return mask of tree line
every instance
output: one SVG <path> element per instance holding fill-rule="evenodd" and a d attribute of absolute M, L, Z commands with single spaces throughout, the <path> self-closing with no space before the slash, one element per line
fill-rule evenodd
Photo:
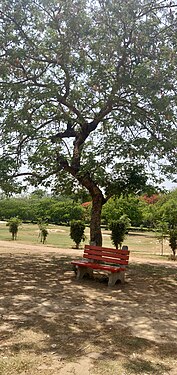
<path fill-rule="evenodd" d="M 7 220 L 13 217 L 18 217 L 24 222 L 29 222 L 36 223 L 41 220 L 50 223 L 61 225 L 68 225 L 71 220 L 83 218 L 84 213 L 84 209 L 80 204 L 76 204 L 72 202 L 72 200 L 65 199 L 64 201 L 59 201 L 53 198 L 44 197 L 40 199 L 38 198 L 16 198 L 0 199 L 0 216 L 1 220 Z"/>
<path fill-rule="evenodd" d="M 130 225 L 133 227 L 155 229 L 159 226 L 161 222 L 166 223 L 169 229 L 173 229 L 177 227 L 177 189 L 171 192 L 162 194 L 154 194 L 150 196 L 144 195 L 137 197 L 130 195 L 126 197 L 112 197 L 104 206 L 102 212 L 102 225 L 108 227 L 110 222 L 113 220 L 119 220 L 122 215 L 127 215 L 130 221 Z M 9 198 L 0 198 L 0 220 L 8 220 L 12 217 L 17 217 L 24 222 L 29 222 L 36 223 L 40 220 L 59 225 L 68 225 L 73 220 L 82 220 L 89 225 L 91 218 L 91 209 L 92 205 L 91 201 L 86 204 L 84 204 L 80 201 L 75 202 L 71 197 L 47 197 L 29 196 L 31 197 Z"/>

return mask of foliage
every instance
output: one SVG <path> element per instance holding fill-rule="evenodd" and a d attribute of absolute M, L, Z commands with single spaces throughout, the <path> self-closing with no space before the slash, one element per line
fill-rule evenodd
<path fill-rule="evenodd" d="M 106 204 L 104 206 L 102 212 L 102 223 L 108 225 L 108 223 L 112 220 L 119 220 L 122 215 L 127 214 L 133 226 L 137 226 L 141 225 L 142 221 L 142 214 L 141 205 L 138 197 L 135 197 L 131 195 L 124 197 L 121 195 L 119 198 L 117 197 L 110 198 Z"/>
<path fill-rule="evenodd" d="M 168 223 L 164 221 L 157 221 L 155 226 L 156 228 L 156 232 L 157 230 L 156 236 L 159 241 L 161 244 L 161 255 L 163 255 L 164 245 L 164 240 L 166 237 L 168 233 Z"/>
<path fill-rule="evenodd" d="M 92 203 L 91 201 L 90 201 L 88 202 L 86 202 L 82 203 L 82 207 L 84 208 L 84 212 L 83 217 L 85 223 L 89 225 L 91 220 Z"/>
<path fill-rule="evenodd" d="M 174 256 L 174 260 L 175 258 L 177 246 L 177 229 L 172 229 L 174 230 L 170 230 L 169 235 L 169 244 L 172 250 Z"/>
<path fill-rule="evenodd" d="M 73 0 L 35 0 L 4 0 L 0 6 L 0 38 L 1 52 L 0 75 L 0 120 L 1 136 L 0 140 L 3 153 L 0 157 L 0 187 L 11 193 L 13 188 L 18 190 L 19 176 L 25 176 L 22 185 L 30 183 L 37 187 L 42 183 L 55 191 L 79 191 L 79 184 L 88 191 L 92 198 L 93 206 L 91 221 L 91 240 L 101 243 L 100 220 L 102 206 L 112 195 L 134 193 L 140 194 L 148 182 L 148 176 L 156 170 L 155 163 L 163 171 L 170 174 L 174 172 L 177 165 L 176 150 L 177 137 L 176 118 L 176 1 L 156 0 L 101 1 Z"/>
<path fill-rule="evenodd" d="M 74 219 L 78 219 L 82 218 L 84 214 L 84 210 L 80 204 L 73 203 L 73 201 L 65 198 L 61 201 L 55 198 L 43 197 L 45 198 L 38 198 L 34 196 L 30 198 L 16 198 L 0 199 L 0 216 L 1 220 L 6 220 L 13 216 L 17 216 L 24 222 L 37 222 L 40 217 L 43 221 L 52 222 L 56 224 L 67 224 L 68 226 L 70 220 Z"/>
<path fill-rule="evenodd" d="M 80 204 L 73 204 L 73 202 L 71 201 L 66 201 L 62 202 L 56 202 L 52 204 L 50 210 L 50 214 L 51 222 L 55 223 L 56 224 L 64 224 L 69 225 L 69 222 L 72 220 L 77 220 L 82 219 L 84 214 L 84 210 Z"/>
<path fill-rule="evenodd" d="M 45 197 L 45 191 L 41 189 L 35 189 L 31 194 L 31 198 L 36 198 L 40 199 Z"/>
<path fill-rule="evenodd" d="M 39 235 L 40 237 L 40 242 L 42 242 L 44 244 L 46 241 L 48 235 L 47 224 L 41 220 L 38 222 L 38 226 L 40 231 Z"/>
<path fill-rule="evenodd" d="M 113 220 L 110 222 L 109 227 L 111 231 L 111 239 L 113 244 L 114 244 L 117 250 L 120 245 L 120 249 L 121 247 L 123 242 L 128 228 L 130 225 L 130 221 L 127 215 L 122 215 L 119 220 Z"/>
<path fill-rule="evenodd" d="M 146 194 L 144 195 L 140 198 L 146 202 L 146 203 L 150 204 L 154 204 L 159 200 L 159 196 L 158 194 L 154 194 L 149 196 Z"/>
<path fill-rule="evenodd" d="M 73 202 L 77 203 L 81 203 L 81 204 L 87 201 L 91 201 L 91 197 L 89 193 L 88 193 L 86 189 L 79 188 L 79 189 L 74 191 L 70 196 L 69 194 L 70 198 L 74 201 Z"/>
<path fill-rule="evenodd" d="M 167 199 L 161 207 L 159 213 L 163 219 L 164 220 L 169 223 L 169 228 L 175 228 L 177 225 L 177 200 L 172 197 L 174 196 L 169 195 L 168 201 Z"/>
<path fill-rule="evenodd" d="M 36 209 L 36 202 L 27 200 L 29 199 L 17 198 L 8 198 L 6 199 L 1 199 L 0 202 L 0 216 L 1 220 L 7 220 L 11 218 L 12 217 L 18 216 L 23 222 L 30 221 L 35 221 L 36 217 L 35 213 Z"/>
<path fill-rule="evenodd" d="M 72 220 L 70 224 L 70 236 L 72 240 L 76 243 L 76 247 L 78 250 L 80 242 L 85 240 L 84 229 L 85 231 L 85 225 L 83 221 L 79 220 Z"/>
<path fill-rule="evenodd" d="M 44 221 L 61 225 L 69 225 L 70 220 L 84 220 L 89 225 L 90 221 L 92 205 L 90 201 L 83 204 L 75 203 L 74 196 L 72 200 L 67 197 L 47 197 L 39 198 L 33 195 L 30 197 L 25 197 L 0 199 L 0 220 L 8 220 L 12 217 L 18 216 L 23 222 L 28 222 L 37 223 L 39 218 Z M 153 204 L 148 204 L 145 200 L 140 197 L 135 197 L 131 195 L 110 198 L 107 203 L 103 206 L 102 215 L 102 224 L 107 225 L 112 220 L 119 220 L 122 215 L 127 214 L 131 221 L 131 225 L 136 227 L 141 226 L 148 228 L 155 228 L 158 233 L 162 233 L 161 223 L 167 223 L 168 229 L 177 227 L 177 210 L 176 206 L 177 198 L 177 189 L 171 192 L 159 195 L 159 198 L 157 202 Z"/>
<path fill-rule="evenodd" d="M 9 231 L 12 235 L 12 240 L 16 240 L 17 239 L 17 235 L 19 227 L 21 224 L 21 220 L 17 217 L 12 217 L 8 220 L 7 225 L 8 227 L 9 225 Z"/>
<path fill-rule="evenodd" d="M 142 215 L 142 225 L 145 227 L 150 228 L 154 228 L 156 221 L 159 220 L 159 216 L 157 206 L 152 204 L 152 205 L 145 202 L 140 201 L 140 208 Z"/>

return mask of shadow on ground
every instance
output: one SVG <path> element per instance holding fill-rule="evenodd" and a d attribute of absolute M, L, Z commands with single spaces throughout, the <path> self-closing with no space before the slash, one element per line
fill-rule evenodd
<path fill-rule="evenodd" d="M 25 352 L 31 359 L 30 355 L 41 356 L 51 358 L 63 363 L 75 361 L 79 358 L 91 358 L 94 370 L 89 374 L 119 374 L 118 369 L 120 364 L 120 374 L 172 374 L 176 365 L 177 341 L 177 315 L 176 311 L 177 301 L 176 289 L 177 285 L 177 275 L 176 268 L 170 267 L 139 264 L 131 264 L 127 276 L 127 281 L 125 285 L 117 284 L 111 290 L 107 285 L 107 281 L 102 275 L 98 276 L 93 280 L 85 279 L 80 282 L 76 281 L 70 262 L 71 258 L 65 257 L 34 255 L 9 255 L 0 255 L 0 315 L 1 319 L 0 332 L 0 354 L 4 361 L 0 363 L 0 374 L 5 374 L 4 362 L 10 357 L 14 359 L 18 355 L 23 356 Z M 54 370 L 43 365 L 39 366 L 38 374 L 54 374 Z M 13 374 L 26 374 L 28 370 L 21 369 L 13 370 Z"/>

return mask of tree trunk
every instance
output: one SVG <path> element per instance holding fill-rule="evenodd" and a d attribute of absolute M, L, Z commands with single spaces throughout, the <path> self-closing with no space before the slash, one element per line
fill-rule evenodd
<path fill-rule="evenodd" d="M 103 203 L 104 205 L 102 193 L 91 196 L 93 197 L 92 198 L 92 209 L 91 214 L 90 233 L 90 243 L 97 246 L 102 246 L 102 242 L 101 225 L 101 214 Z"/>
<path fill-rule="evenodd" d="M 102 192 L 95 182 L 90 176 L 89 173 L 85 173 L 82 177 L 82 174 L 79 174 L 79 170 L 76 168 L 69 166 L 68 162 L 65 160 L 61 165 L 61 161 L 60 164 L 65 171 L 70 173 L 71 175 L 77 179 L 80 184 L 81 185 L 87 189 L 90 194 L 92 198 L 92 209 L 91 213 L 90 234 L 90 243 L 95 245 L 98 246 L 102 246 L 101 222 L 101 218 L 102 206 L 106 203 L 107 199 L 104 197 Z"/>

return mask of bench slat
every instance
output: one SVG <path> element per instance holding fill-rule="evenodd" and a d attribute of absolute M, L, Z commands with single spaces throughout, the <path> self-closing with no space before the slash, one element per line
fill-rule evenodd
<path fill-rule="evenodd" d="M 100 252 L 104 251 L 112 253 L 120 254 L 129 255 L 129 250 L 125 250 L 117 249 L 102 247 L 91 245 L 85 245 L 85 250 L 83 251 L 88 250 L 93 250 L 100 251 Z"/>
<path fill-rule="evenodd" d="M 89 254 L 87 255 L 93 255 L 93 257 L 96 256 L 104 256 L 116 259 L 128 260 L 129 259 L 129 255 L 127 255 L 120 253 L 122 254 L 118 253 L 120 254 L 115 253 L 111 253 L 104 251 L 103 252 L 99 251 L 86 249 L 85 251 L 84 249 L 84 255 L 87 254 L 85 255 Z"/>
<path fill-rule="evenodd" d="M 104 262 L 111 263 L 115 263 L 119 264 L 128 265 L 128 260 L 124 260 L 113 258 L 109 258 L 102 256 L 98 256 L 88 255 L 84 254 L 83 257 L 89 259 L 98 260 Z"/>

